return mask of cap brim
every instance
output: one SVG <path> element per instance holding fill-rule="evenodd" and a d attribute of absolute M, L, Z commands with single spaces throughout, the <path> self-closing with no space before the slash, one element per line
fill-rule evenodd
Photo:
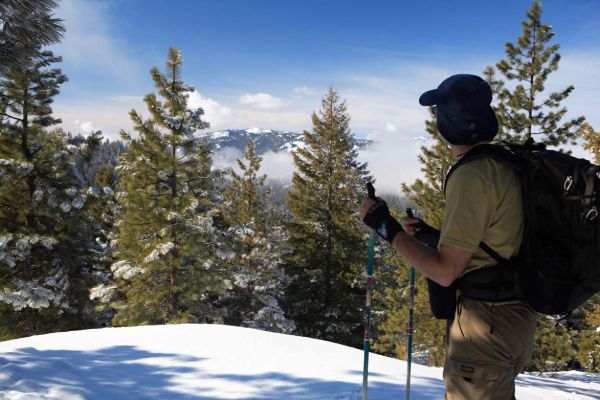
<path fill-rule="evenodd" d="M 419 101 L 420 105 L 425 106 L 429 106 L 437 104 L 438 100 L 438 98 L 437 94 L 438 90 L 436 89 L 435 89 L 427 91 L 420 96 Z"/>

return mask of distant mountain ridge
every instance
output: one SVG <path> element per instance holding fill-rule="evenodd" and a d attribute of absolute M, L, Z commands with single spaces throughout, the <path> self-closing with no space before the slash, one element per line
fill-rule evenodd
<path fill-rule="evenodd" d="M 233 148 L 243 152 L 250 140 L 255 140 L 256 144 L 256 153 L 260 155 L 270 152 L 279 152 L 283 151 L 290 152 L 299 147 L 304 147 L 306 144 L 304 140 L 304 134 L 294 132 L 255 128 L 250 128 L 246 129 L 229 129 L 199 134 L 198 137 L 205 137 L 213 145 L 216 152 L 225 148 Z M 357 146 L 361 149 L 368 146 L 373 141 L 362 139 L 355 139 Z"/>
<path fill-rule="evenodd" d="M 254 128 L 246 129 L 230 129 L 196 134 L 197 139 L 206 138 L 213 147 L 215 155 L 227 149 L 232 149 L 238 153 L 243 154 L 249 141 L 256 140 L 256 153 L 260 156 L 270 152 L 276 153 L 283 152 L 289 153 L 298 148 L 306 145 L 303 133 Z M 89 162 L 78 158 L 75 167 L 82 181 L 88 184 L 93 184 L 97 174 L 103 165 L 115 167 L 119 155 L 128 149 L 126 145 L 122 140 L 106 140 L 99 147 L 97 152 Z M 359 149 L 363 149 L 374 142 L 370 140 L 355 139 Z M 73 143 L 85 140 L 81 135 L 68 139 Z"/>

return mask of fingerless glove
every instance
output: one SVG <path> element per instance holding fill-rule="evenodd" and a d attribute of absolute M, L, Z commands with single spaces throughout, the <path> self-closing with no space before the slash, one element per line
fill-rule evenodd
<path fill-rule="evenodd" d="M 402 227 L 394 217 L 392 217 L 385 201 L 381 200 L 378 200 L 367 212 L 364 219 L 364 223 L 375 230 L 378 235 L 385 240 L 391 243 L 397 233 L 403 231 Z"/>

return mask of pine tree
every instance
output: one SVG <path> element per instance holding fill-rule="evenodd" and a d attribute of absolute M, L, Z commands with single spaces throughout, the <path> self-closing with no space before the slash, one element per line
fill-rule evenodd
<path fill-rule="evenodd" d="M 92 239 L 85 210 L 87 197 L 72 168 L 72 163 L 78 151 L 88 157 L 99 140 L 99 133 L 93 135 L 79 147 L 67 144 L 67 135 L 51 127 L 61 121 L 52 116 L 51 104 L 60 87 L 68 78 L 52 65 L 62 60 L 51 53 L 36 47 L 28 50 L 28 58 L 6 69 L 0 81 L 0 102 L 2 106 L 0 124 L 0 271 L 2 336 L 6 338 L 86 326 L 87 289 L 90 282 L 90 269 L 95 259 L 89 248 Z"/>
<path fill-rule="evenodd" d="M 594 158 L 594 163 L 600 166 L 600 132 L 595 131 L 593 127 L 587 122 L 582 124 L 579 133 L 580 137 L 584 139 L 585 143 L 583 144 L 583 148 L 591 152 Z"/>
<path fill-rule="evenodd" d="M 443 184 L 446 174 L 453 162 L 452 154 L 446 142 L 438 133 L 434 114 L 430 112 L 430 119 L 425 122 L 425 127 L 433 142 L 431 147 L 422 146 L 419 160 L 425 178 L 416 180 L 412 185 L 402 184 L 403 191 L 416 206 L 426 223 L 438 229 L 441 228 L 445 203 Z M 390 253 L 384 262 L 398 266 L 395 273 L 395 283 L 383 289 L 379 295 L 382 299 L 385 312 L 385 317 L 377 327 L 380 331 L 375 348 L 379 352 L 401 358 L 406 358 L 409 297 L 409 266 L 402 258 Z M 444 339 L 444 322 L 434 318 L 430 310 L 426 278 L 421 274 L 417 274 L 415 285 L 416 290 L 414 308 L 415 317 L 413 339 L 416 352 L 420 351 L 427 355 L 426 363 L 438 366 L 443 364 L 445 352 Z"/>
<path fill-rule="evenodd" d="M 551 25 L 542 22 L 542 8 L 540 2 L 534 1 L 531 8 L 527 11 L 526 18 L 521 24 L 523 28 L 522 34 L 515 43 L 507 42 L 505 46 L 506 58 L 498 62 L 495 67 L 488 67 L 483 73 L 499 98 L 495 107 L 501 128 L 500 138 L 513 142 L 521 142 L 535 137 L 536 141 L 555 146 L 569 142 L 573 143 L 578 129 L 584 121 L 583 117 L 574 118 L 566 122 L 561 122 L 568 110 L 560 104 L 574 91 L 574 86 L 570 85 L 562 91 L 554 92 L 544 96 L 546 82 L 549 76 L 558 69 L 561 57 L 558 51 L 561 45 L 548 43 L 555 37 Z M 496 68 L 509 83 L 515 83 L 514 88 L 509 88 L 504 80 L 495 77 Z"/>
<path fill-rule="evenodd" d="M 542 371 L 552 372 L 566 370 L 572 363 L 576 355 L 573 343 L 574 332 L 565 325 L 548 316 L 539 316 L 536 332 L 533 355 L 525 369 L 527 371 Z"/>
<path fill-rule="evenodd" d="M 222 283 L 218 278 L 221 269 L 220 260 L 215 257 L 218 238 L 213 221 L 214 209 L 212 191 L 211 152 L 206 141 L 194 137 L 194 133 L 209 126 L 202 118 L 204 111 L 200 108 L 191 111 L 187 106 L 188 93 L 194 90 L 180 79 L 182 60 L 179 50 L 170 48 L 164 75 L 155 67 L 150 72 L 159 95 L 150 92 L 144 99 L 151 117 L 145 121 L 134 109 L 130 114 L 139 138 L 135 139 L 123 130 L 121 135 L 128 145 L 127 151 L 121 155 L 117 169 L 119 176 L 117 199 L 121 214 L 116 223 L 118 230 L 113 241 L 117 248 L 115 255 L 118 260 L 111 268 L 118 294 L 115 306 L 117 313 L 113 322 L 118 325 L 170 323 L 185 321 L 212 321 L 219 317 L 212 304 Z"/>
<path fill-rule="evenodd" d="M 292 154 L 296 168 L 292 180 L 292 187 L 287 196 L 287 203 L 292 216 L 289 225 L 289 246 L 292 252 L 286 261 L 286 269 L 290 279 L 286 292 L 286 313 L 296 322 L 298 334 L 361 347 L 362 341 L 362 313 L 364 306 L 364 285 L 368 238 L 357 217 L 357 209 L 360 201 L 364 196 L 366 183 L 369 178 L 366 165 L 357 161 L 357 148 L 349 128 L 349 118 L 345 102 L 341 101 L 337 92 L 330 88 L 322 100 L 321 112 L 312 114 L 313 132 L 303 132 L 307 147 L 298 149 Z"/>
<path fill-rule="evenodd" d="M 105 165 L 99 172 L 96 178 L 95 186 L 89 188 L 89 194 L 96 200 L 88 210 L 91 217 L 91 225 L 95 233 L 96 252 L 98 256 L 98 262 L 95 266 L 94 275 L 97 284 L 90 290 L 90 298 L 94 303 L 96 312 L 94 316 L 98 326 L 109 326 L 115 313 L 115 309 L 111 306 L 110 299 L 115 287 L 111 286 L 107 289 L 105 285 L 110 283 L 111 276 L 110 267 L 116 261 L 114 256 L 115 248 L 111 242 L 114 238 L 115 224 L 120 212 L 115 196 L 116 180 L 115 167 Z"/>
<path fill-rule="evenodd" d="M 600 304 L 597 297 L 595 303 L 590 305 L 585 314 L 585 324 L 584 329 L 580 332 L 580 336 L 577 341 L 577 354 L 576 358 L 580 365 L 588 371 L 594 373 L 600 372 Z"/>
<path fill-rule="evenodd" d="M 57 5 L 56 0 L 3 0 L 0 4 L 0 56 L 0 73 L 10 66 L 15 67 L 27 63 L 31 50 L 38 46 L 48 45 L 56 43 L 60 40 L 65 30 L 63 21 L 53 16 L 52 11 Z"/>
<path fill-rule="evenodd" d="M 255 153 L 255 142 L 251 140 L 248 144 L 244 155 L 245 163 L 238 159 L 238 166 L 243 175 L 238 175 L 234 170 L 230 171 L 231 183 L 225 193 L 224 214 L 229 227 L 234 266 L 233 285 L 230 295 L 230 314 L 226 322 L 266 330 L 290 333 L 294 330 L 294 323 L 286 319 L 278 301 L 282 294 L 282 286 L 285 280 L 281 266 L 282 260 L 281 249 L 284 238 L 281 224 L 277 224 L 268 218 L 270 211 L 269 198 L 271 194 L 271 188 L 266 186 L 267 175 L 258 176 L 262 159 Z"/>
<path fill-rule="evenodd" d="M 266 175 L 258 176 L 258 172 L 261 166 L 262 158 L 256 154 L 255 143 L 252 139 L 248 143 L 244 157 L 247 164 L 238 159 L 237 162 L 239 168 L 243 175 L 239 175 L 233 170 L 230 171 L 231 183 L 225 195 L 225 199 L 227 203 L 226 215 L 229 223 L 233 225 L 240 225 L 255 224 L 257 232 L 266 230 L 266 216 L 269 199 L 271 192 L 270 188 L 265 187 Z M 254 243 L 250 240 L 244 243 L 247 249 L 244 253 L 251 254 Z M 244 262 L 249 266 L 252 261 L 248 260 Z"/>
<path fill-rule="evenodd" d="M 558 70 L 561 57 L 558 51 L 560 47 L 559 43 L 549 44 L 555 35 L 551 26 L 542 22 L 542 8 L 540 2 L 535 1 L 527 12 L 526 19 L 522 22 L 523 32 L 515 44 L 510 42 L 506 43 L 505 49 L 507 58 L 498 62 L 495 67 L 488 67 L 483 73 L 490 84 L 497 99 L 494 107 L 499 120 L 500 132 L 498 138 L 521 144 L 530 138 L 548 145 L 557 146 L 567 143 L 575 143 L 576 137 L 590 131 L 584 126 L 584 116 L 562 122 L 568 110 L 560 104 L 574 91 L 574 86 L 570 85 L 562 91 L 545 94 L 545 84 L 551 74 Z M 571 365 L 574 357 L 573 340 L 576 336 L 572 330 L 579 322 L 571 320 L 550 322 L 546 317 L 539 317 L 534 352 L 528 368 L 539 368 L 543 370 L 553 370 Z M 496 77 L 496 69 L 508 82 Z M 511 90 L 506 86 L 514 81 L 516 83 Z"/>

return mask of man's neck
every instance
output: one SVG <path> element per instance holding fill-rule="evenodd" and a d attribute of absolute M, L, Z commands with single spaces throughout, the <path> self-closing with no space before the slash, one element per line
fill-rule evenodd
<path fill-rule="evenodd" d="M 473 145 L 458 145 L 450 144 L 450 148 L 452 152 L 453 156 L 455 160 L 459 160 L 462 156 L 472 148 L 475 146 Z"/>

